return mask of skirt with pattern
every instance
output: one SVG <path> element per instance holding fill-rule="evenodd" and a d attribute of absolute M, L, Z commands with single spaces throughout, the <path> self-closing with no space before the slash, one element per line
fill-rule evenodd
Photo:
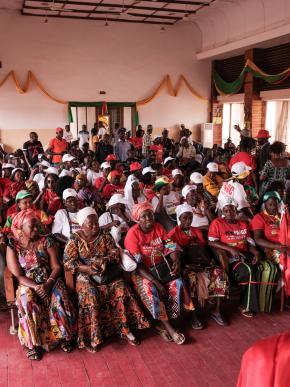
<path fill-rule="evenodd" d="M 76 333 L 76 313 L 72 303 L 69 299 L 65 286 L 62 280 L 58 279 L 49 295 L 45 299 L 41 299 L 34 290 L 22 285 L 19 286 L 16 293 L 16 304 L 18 309 L 19 323 L 18 334 L 21 344 L 31 349 L 35 346 L 39 346 L 48 351 L 56 346 L 61 340 L 70 341 Z"/>
<path fill-rule="evenodd" d="M 130 289 L 123 279 L 119 279 L 106 285 L 96 285 L 91 281 L 83 277 L 79 277 L 76 282 L 76 291 L 78 299 L 78 306 L 79 310 L 78 317 L 78 346 L 80 349 L 85 348 L 95 348 L 103 342 L 105 338 L 113 334 L 128 334 L 132 328 L 139 329 L 143 329 L 149 327 L 149 323 L 141 310 Z"/>
<path fill-rule="evenodd" d="M 170 318 L 177 318 L 180 314 L 182 306 L 186 311 L 195 310 L 187 288 L 182 278 L 175 279 L 164 285 L 166 292 L 166 296 L 164 300 L 161 300 L 157 288 L 152 282 L 141 276 L 133 273 L 132 280 L 136 291 L 140 297 L 143 303 L 149 311 L 154 319 L 161 320 L 167 320 Z"/>

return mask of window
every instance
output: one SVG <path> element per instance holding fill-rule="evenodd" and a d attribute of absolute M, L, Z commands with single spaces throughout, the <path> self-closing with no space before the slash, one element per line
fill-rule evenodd
<path fill-rule="evenodd" d="M 240 135 L 238 131 L 234 129 L 234 125 L 239 125 L 242 130 L 244 127 L 244 103 L 223 103 L 223 113 L 222 136 L 222 145 L 226 142 L 228 138 L 231 138 L 234 144 L 238 145 L 240 141 Z"/>
<path fill-rule="evenodd" d="M 266 108 L 266 122 L 265 127 L 269 132 L 271 136 L 271 142 L 276 140 L 281 141 L 285 143 L 290 147 L 290 100 L 271 100 L 267 101 Z"/>

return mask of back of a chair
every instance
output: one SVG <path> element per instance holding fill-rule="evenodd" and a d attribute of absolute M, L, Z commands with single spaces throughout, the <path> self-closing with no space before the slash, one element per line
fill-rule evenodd
<path fill-rule="evenodd" d="M 15 289 L 13 275 L 7 267 L 6 266 L 4 273 L 4 277 L 5 291 L 7 304 L 11 306 L 12 305 L 14 304 L 15 300 Z"/>

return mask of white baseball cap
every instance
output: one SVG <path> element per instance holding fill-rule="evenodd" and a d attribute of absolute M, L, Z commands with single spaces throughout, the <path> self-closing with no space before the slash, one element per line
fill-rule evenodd
<path fill-rule="evenodd" d="M 182 175 L 183 177 L 183 172 L 179 169 L 175 169 L 172 171 L 172 175 L 173 179 L 176 175 Z"/>
<path fill-rule="evenodd" d="M 59 172 L 57 168 L 53 167 L 50 167 L 45 170 L 46 175 L 50 174 L 54 174 L 58 176 L 59 174 Z"/>
<path fill-rule="evenodd" d="M 67 162 L 71 161 L 75 159 L 75 157 L 69 154 L 64 154 L 62 158 L 62 162 Z"/>
<path fill-rule="evenodd" d="M 2 168 L 3 169 L 14 169 L 15 167 L 15 165 L 10 163 L 3 163 Z"/>
<path fill-rule="evenodd" d="M 207 164 L 207 169 L 211 172 L 216 172 L 220 171 L 218 169 L 218 164 L 214 162 L 211 162 Z"/>
<path fill-rule="evenodd" d="M 190 179 L 191 183 L 198 184 L 204 183 L 203 182 L 203 176 L 198 172 L 194 172 L 190 175 Z"/>
<path fill-rule="evenodd" d="M 49 168 L 50 167 L 50 163 L 47 161 L 44 160 L 40 162 L 40 166 L 41 165 L 44 167 Z"/>
<path fill-rule="evenodd" d="M 249 172 L 252 168 L 248 166 L 243 162 L 238 162 L 234 164 L 233 165 L 231 169 L 231 173 L 236 176 L 237 176 L 242 179 L 242 178 L 246 177 L 251 173 Z"/>
<path fill-rule="evenodd" d="M 107 204 L 107 208 L 108 208 L 119 203 L 122 204 L 126 205 L 127 203 L 126 199 L 125 198 L 122 194 L 116 194 L 112 195 L 112 196 Z"/>
<path fill-rule="evenodd" d="M 163 163 L 165 166 L 167 163 L 167 162 L 175 160 L 175 159 L 169 156 L 170 157 L 165 158 L 164 162 Z"/>
<path fill-rule="evenodd" d="M 142 175 L 144 175 L 148 173 L 153 173 L 151 174 L 156 173 L 156 171 L 150 167 L 145 167 L 142 171 Z"/>
<path fill-rule="evenodd" d="M 106 169 L 111 168 L 111 166 L 109 162 L 103 162 L 100 166 L 101 169 Z"/>
<path fill-rule="evenodd" d="M 70 197 L 77 197 L 77 193 L 74 189 L 70 188 L 64 190 L 62 195 L 63 199 L 64 200 L 65 200 Z"/>

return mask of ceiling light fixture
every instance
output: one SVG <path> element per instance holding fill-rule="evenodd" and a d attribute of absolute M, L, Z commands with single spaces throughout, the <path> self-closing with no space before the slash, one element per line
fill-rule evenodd
<path fill-rule="evenodd" d="M 165 32 L 166 30 L 164 26 L 162 26 L 160 30 L 161 32 Z"/>

